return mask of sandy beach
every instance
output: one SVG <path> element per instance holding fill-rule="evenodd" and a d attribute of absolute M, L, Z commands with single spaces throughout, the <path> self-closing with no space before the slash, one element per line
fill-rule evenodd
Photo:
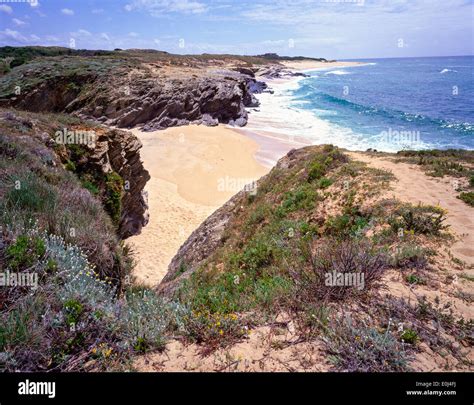
<path fill-rule="evenodd" d="M 255 155 L 259 147 L 256 141 L 225 126 L 209 127 L 192 125 L 153 132 L 142 132 L 137 129 L 131 130 L 143 143 L 141 155 L 145 167 L 150 173 L 151 179 L 147 184 L 150 220 L 140 235 L 128 239 L 134 250 L 137 264 L 134 274 L 139 282 L 154 286 L 164 277 L 169 263 L 181 245 L 198 225 L 237 192 L 247 184 L 267 173 L 269 168 L 265 167 L 256 160 Z"/>
<path fill-rule="evenodd" d="M 356 66 L 364 64 L 363 62 L 343 61 L 327 62 L 323 62 L 307 60 L 301 61 L 286 61 L 280 62 L 285 66 L 290 69 L 299 70 L 304 70 L 321 69 L 339 67 L 349 67 Z"/>

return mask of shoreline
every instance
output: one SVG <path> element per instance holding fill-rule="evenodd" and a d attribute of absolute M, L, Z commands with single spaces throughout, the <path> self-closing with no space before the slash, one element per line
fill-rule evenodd
<path fill-rule="evenodd" d="M 149 221 L 140 234 L 128 239 L 135 253 L 137 265 L 133 273 L 138 282 L 153 286 L 157 285 L 165 275 L 169 264 L 179 248 L 193 231 L 210 215 L 247 184 L 266 174 L 270 170 L 257 161 L 255 155 L 259 147 L 256 141 L 223 125 L 212 127 L 192 125 L 180 127 L 173 127 L 161 131 L 143 132 L 138 129 L 130 130 L 142 141 L 141 158 L 151 177 L 144 190 L 148 193 Z"/>
<path fill-rule="evenodd" d="M 258 179 L 269 172 L 279 159 L 293 149 L 311 145 L 307 139 L 278 132 L 278 128 L 271 127 L 267 129 L 253 128 L 256 111 L 249 111 L 249 122 L 246 127 L 234 127 L 223 124 L 213 127 L 194 125 L 167 128 L 159 131 L 143 132 L 138 128 L 129 130 L 142 141 L 141 155 L 145 168 L 149 171 L 151 178 L 145 187 L 148 197 L 150 220 L 140 234 L 132 237 L 128 240 L 134 251 L 137 264 L 133 274 L 139 283 L 156 286 L 166 274 L 169 263 L 190 234 L 208 217 L 248 183 Z M 293 77 L 286 79 L 265 80 L 270 87 L 296 82 L 305 77 Z M 333 62 L 330 66 L 318 62 L 318 66 L 312 65 L 310 70 L 335 67 Z M 337 67 L 347 66 L 345 62 L 337 63 Z M 219 191 L 219 180 L 225 189 Z M 348 66 L 356 66 L 360 63 L 352 63 Z M 270 98 L 274 95 L 266 93 Z"/>
<path fill-rule="evenodd" d="M 143 132 L 137 128 L 131 130 L 143 143 L 141 154 L 145 168 L 150 172 L 151 178 L 145 189 L 148 193 L 150 221 L 140 234 L 129 239 L 138 259 L 134 274 L 141 283 L 157 285 L 166 274 L 169 263 L 190 234 L 207 218 L 247 184 L 268 173 L 280 158 L 286 155 L 290 150 L 316 144 L 331 143 L 353 152 L 367 150 L 359 147 L 349 148 L 339 145 L 336 139 L 328 139 L 328 123 L 318 119 L 322 124 L 316 128 L 309 127 L 316 135 L 315 140 L 292 134 L 290 126 L 300 118 L 286 115 L 287 111 L 282 111 L 282 116 L 272 116 L 268 111 L 273 112 L 271 103 L 280 96 L 279 92 L 296 84 L 305 77 L 264 80 L 274 93 L 256 94 L 261 106 L 248 109 L 249 119 L 246 127 L 234 127 L 222 124 L 215 127 L 193 125 L 174 127 L 159 131 Z M 312 114 L 308 111 L 288 108 L 288 114 Z M 223 184 L 224 190 L 218 191 L 219 180 Z"/>

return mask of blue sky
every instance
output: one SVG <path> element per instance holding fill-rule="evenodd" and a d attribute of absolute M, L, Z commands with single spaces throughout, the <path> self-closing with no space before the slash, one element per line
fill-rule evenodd
<path fill-rule="evenodd" d="M 352 58 L 461 55 L 473 55 L 473 18 L 474 0 L 234 0 L 21 0 L 0 0 L 0 45 L 41 45 L 74 46 L 79 49 L 150 48 L 176 53 L 223 53 L 256 54 L 270 52 L 293 56 L 299 55 L 339 59 Z"/>

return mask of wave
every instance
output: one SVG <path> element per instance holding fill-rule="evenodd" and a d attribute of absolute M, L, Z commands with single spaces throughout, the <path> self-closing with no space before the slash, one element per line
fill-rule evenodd
<path fill-rule="evenodd" d="M 441 72 L 440 70 L 440 74 L 444 74 L 449 72 L 453 72 L 457 73 L 457 71 L 455 70 L 445 68 L 445 70 L 444 68 Z"/>
<path fill-rule="evenodd" d="M 323 103 L 335 104 L 342 107 L 351 109 L 361 114 L 376 115 L 386 119 L 399 120 L 416 124 L 430 124 L 442 128 L 447 128 L 466 133 L 467 132 L 474 132 L 474 124 L 467 122 L 455 122 L 442 119 L 434 118 L 421 114 L 415 114 L 393 109 L 382 108 L 364 105 L 350 101 L 344 98 L 337 97 L 323 92 L 317 92 L 316 95 Z M 309 86 L 314 90 L 316 90 L 313 86 Z M 295 99 L 299 101 L 299 96 Z"/>
<path fill-rule="evenodd" d="M 349 75 L 350 73 L 346 71 L 342 70 L 333 70 L 335 71 L 330 71 L 324 74 L 328 75 L 332 74 L 333 75 Z"/>

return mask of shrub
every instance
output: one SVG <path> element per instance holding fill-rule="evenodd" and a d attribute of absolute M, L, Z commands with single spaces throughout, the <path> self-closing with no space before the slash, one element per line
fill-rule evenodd
<path fill-rule="evenodd" d="M 400 338 L 402 342 L 410 344 L 415 344 L 418 340 L 418 335 L 416 331 L 408 328 L 409 329 L 406 329 L 401 333 Z"/>
<path fill-rule="evenodd" d="M 89 358 L 105 360 L 120 359 L 124 360 L 134 351 L 144 351 L 163 347 L 165 340 L 165 333 L 168 328 L 182 329 L 183 321 L 181 307 L 176 304 L 163 302 L 153 291 L 144 289 L 139 292 L 127 292 L 125 297 L 119 298 L 110 282 L 99 278 L 84 254 L 79 248 L 66 244 L 60 237 L 31 232 L 30 240 L 41 240 L 44 248 L 44 256 L 48 260 L 39 260 L 36 265 L 41 281 L 34 293 L 25 294 L 18 299 L 5 311 L 0 314 L 0 349 L 4 352 L 0 358 L 1 367 L 7 370 L 80 370 Z"/>
<path fill-rule="evenodd" d="M 259 270 L 260 268 L 271 264 L 273 257 L 273 249 L 269 242 L 263 238 L 256 238 L 250 241 L 244 251 L 237 257 L 236 262 L 239 268 L 250 271 L 254 272 Z"/>
<path fill-rule="evenodd" d="M 379 282 L 387 265 L 387 257 L 378 251 L 366 240 L 359 241 L 355 240 L 343 241 L 329 240 L 319 247 L 316 253 L 311 256 L 311 271 L 302 271 L 301 288 L 306 291 L 305 295 L 308 299 L 337 300 L 341 300 L 349 296 L 364 294 Z M 329 276 L 333 278 L 333 283 L 328 283 Z M 335 277 L 342 282 L 336 283 Z M 356 285 L 359 281 L 360 285 Z"/>
<path fill-rule="evenodd" d="M 15 271 L 31 266 L 39 260 L 45 253 L 46 248 L 42 239 L 38 237 L 31 237 L 27 235 L 20 235 L 13 244 L 12 244 L 6 249 L 7 263 L 7 268 L 10 268 Z"/>
<path fill-rule="evenodd" d="M 69 171 L 74 172 L 76 171 L 76 166 L 74 162 L 70 160 L 68 160 L 65 165 L 65 169 Z"/>
<path fill-rule="evenodd" d="M 118 225 L 120 221 L 121 217 L 121 210 L 122 208 L 121 203 L 123 187 L 124 184 L 122 179 L 117 173 L 113 172 L 107 175 L 106 182 L 106 199 L 104 204 L 107 211 L 116 225 Z"/>
<path fill-rule="evenodd" d="M 411 275 L 407 275 L 405 279 L 410 284 L 419 284 L 421 283 L 421 279 L 416 275 L 412 274 Z"/>
<path fill-rule="evenodd" d="M 308 175 L 308 181 L 311 182 L 314 180 L 317 180 L 322 178 L 326 172 L 327 169 L 325 164 L 324 163 L 319 161 L 315 161 L 310 165 Z"/>
<path fill-rule="evenodd" d="M 428 261 L 427 258 L 427 252 L 424 248 L 414 245 L 403 245 L 397 249 L 397 251 L 391 256 L 391 265 L 397 268 L 404 269 L 411 268 L 420 269 L 426 267 Z"/>
<path fill-rule="evenodd" d="M 96 185 L 90 181 L 84 180 L 86 181 L 82 181 L 82 186 L 87 189 L 90 193 L 94 195 L 98 195 L 100 192 L 100 191 L 97 185 Z"/>
<path fill-rule="evenodd" d="M 152 349 L 162 349 L 165 344 L 165 333 L 169 323 L 169 318 L 167 312 L 167 308 L 163 301 L 152 291 L 145 290 L 140 293 L 133 292 L 126 295 L 126 302 L 122 306 L 118 320 L 119 326 L 119 334 L 126 345 L 132 347 L 135 351 L 142 352 Z"/>
<path fill-rule="evenodd" d="M 414 206 L 406 204 L 397 210 L 395 212 L 389 219 L 389 223 L 393 231 L 398 232 L 400 228 L 406 231 L 413 231 L 414 233 L 439 236 L 447 227 L 444 223 L 446 219 L 446 213 L 442 208 L 438 207 L 422 205 Z"/>
<path fill-rule="evenodd" d="M 474 192 L 463 192 L 457 197 L 469 205 L 474 206 Z"/>
<path fill-rule="evenodd" d="M 317 187 L 323 189 L 327 188 L 333 184 L 333 180 L 326 177 L 322 177 L 319 181 Z"/>
<path fill-rule="evenodd" d="M 246 334 L 246 330 L 241 323 L 238 317 L 235 313 L 230 313 L 224 314 L 211 312 L 206 309 L 189 311 L 185 316 L 185 336 L 192 341 L 199 343 L 205 342 L 211 345 L 225 346 L 228 343 L 232 342 Z"/>
<path fill-rule="evenodd" d="M 366 218 L 361 215 L 357 213 L 350 213 L 350 211 L 340 215 L 333 217 L 329 217 L 326 221 L 325 225 L 327 234 L 342 238 L 356 235 L 368 226 L 369 222 Z"/>
<path fill-rule="evenodd" d="M 401 343 L 396 340 L 388 327 L 383 333 L 373 328 L 363 325 L 357 326 L 348 318 L 344 318 L 332 322 L 327 330 L 327 334 L 323 341 L 332 358 L 337 369 L 352 372 L 382 372 L 407 371 L 408 356 Z"/>
<path fill-rule="evenodd" d="M 5 204 L 8 210 L 24 210 L 27 217 L 32 218 L 34 213 L 41 212 L 49 212 L 53 211 L 57 203 L 58 196 L 54 187 L 38 178 L 37 174 L 29 173 L 27 175 L 15 179 L 15 187 L 14 187 L 8 191 L 5 197 Z"/>
<path fill-rule="evenodd" d="M 278 217 L 282 218 L 288 214 L 300 210 L 308 210 L 314 208 L 318 198 L 317 192 L 309 185 L 303 185 L 298 188 L 294 191 L 289 192 L 285 193 L 283 202 L 278 208 L 276 213 Z"/>

